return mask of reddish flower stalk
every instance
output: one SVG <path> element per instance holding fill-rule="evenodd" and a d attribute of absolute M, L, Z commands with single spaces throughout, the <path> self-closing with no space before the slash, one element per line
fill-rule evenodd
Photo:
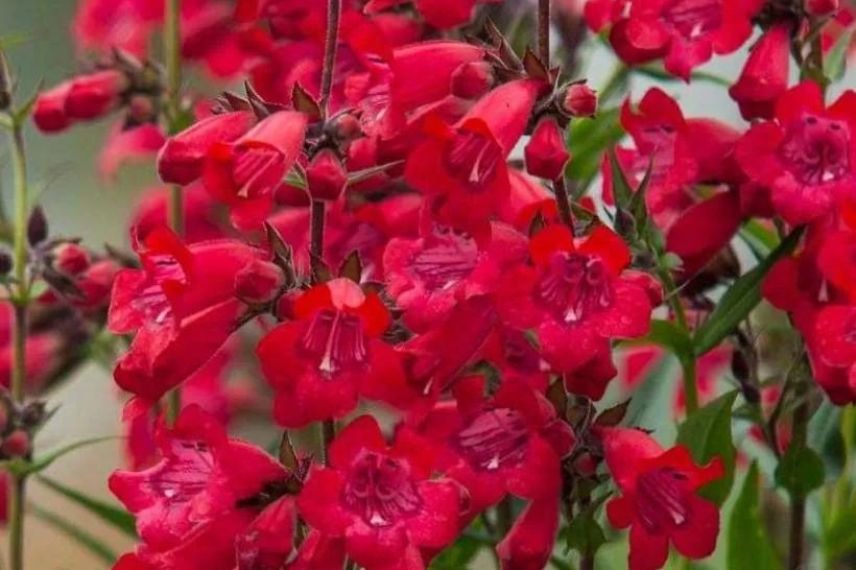
<path fill-rule="evenodd" d="M 332 89 L 339 37 L 339 30 L 342 7 L 341 0 L 328 0 L 324 60 L 321 78 L 321 106 L 324 120 L 327 120 L 329 113 L 328 107 Z M 325 201 L 313 199 L 311 203 L 310 236 L 310 245 L 312 276 L 313 281 L 317 282 L 323 265 L 324 227 L 326 210 Z M 327 464 L 327 451 L 335 436 L 335 419 L 328 419 L 321 424 L 322 453 Z"/>
<path fill-rule="evenodd" d="M 178 124 L 177 119 L 180 109 L 181 57 L 181 44 L 180 21 L 181 0 L 166 0 L 166 9 L 163 33 L 166 70 L 166 108 L 167 126 L 169 133 L 173 134 L 178 131 Z M 184 217 L 182 193 L 182 187 L 178 185 L 171 185 L 168 206 L 168 219 L 170 227 L 180 236 L 184 236 Z M 167 406 L 167 414 L 171 422 L 175 421 L 181 409 L 181 397 L 180 392 L 177 388 L 168 395 Z"/>

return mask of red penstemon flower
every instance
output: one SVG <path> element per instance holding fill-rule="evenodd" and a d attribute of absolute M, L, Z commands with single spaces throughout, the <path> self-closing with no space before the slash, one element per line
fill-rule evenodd
<path fill-rule="evenodd" d="M 245 307 L 235 295 L 234 286 L 235 274 L 249 263 L 265 255 L 263 251 L 235 240 L 221 240 L 184 245 L 176 235 L 164 227 L 150 233 L 141 245 L 139 252 L 144 269 L 125 269 L 117 275 L 114 283 L 108 322 L 110 330 L 118 334 L 137 332 L 129 350 L 118 362 L 114 374 L 116 381 L 121 387 L 147 402 L 154 403 L 170 389 L 176 386 L 210 359 L 232 333 Z"/>
<path fill-rule="evenodd" d="M 703 467 L 696 465 L 685 447 L 678 446 L 665 451 L 646 433 L 632 429 L 611 428 L 601 430 L 606 463 L 622 495 L 607 502 L 606 510 L 610 523 L 617 528 L 630 527 L 630 547 L 629 570 L 655 570 L 665 565 L 671 542 L 682 555 L 695 559 L 707 557 L 713 552 L 719 530 L 719 511 L 716 505 L 698 496 L 698 489 L 724 475 L 723 466 L 718 459 Z"/>
<path fill-rule="evenodd" d="M 407 431 L 400 431 L 391 445 L 386 442 L 376 421 L 372 417 L 362 416 L 348 425 L 329 447 L 330 466 L 313 468 L 298 499 L 299 512 L 308 524 L 325 535 L 344 538 L 347 554 L 358 564 L 373 570 L 422 567 L 430 554 L 450 544 L 459 533 L 459 517 L 463 506 L 461 488 L 448 478 L 431 478 L 433 459 L 417 436 Z"/>
<path fill-rule="evenodd" d="M 527 245 L 524 236 L 504 224 L 491 223 L 487 230 L 470 234 L 434 224 L 423 230 L 423 237 L 416 239 L 392 238 L 387 244 L 383 259 L 387 291 L 404 311 L 404 322 L 414 330 L 422 331 L 441 322 L 458 302 L 471 296 L 488 294 L 496 287 L 505 268 L 525 258 Z"/>
<path fill-rule="evenodd" d="M 426 141 L 416 146 L 408 156 L 404 177 L 409 184 L 437 201 L 439 219 L 457 227 L 468 228 L 481 225 L 487 216 L 495 212 L 498 204 L 507 197 L 510 190 L 509 176 L 506 160 L 513 147 L 522 135 L 536 98 L 543 85 L 536 80 L 518 80 L 501 86 L 482 97 L 456 125 L 449 126 L 436 119 L 426 121 Z"/>
<path fill-rule="evenodd" d="M 137 472 L 117 471 L 110 478 L 110 489 L 137 518 L 137 529 L 142 543 L 136 551 L 136 559 L 155 568 L 195 569 L 203 567 L 230 570 L 236 566 L 234 537 L 247 534 L 255 535 L 257 555 L 277 559 L 282 563 L 291 551 L 291 537 L 294 521 L 294 499 L 284 495 L 289 474 L 281 465 L 262 451 L 246 443 L 228 438 L 221 424 L 198 407 L 190 406 L 184 410 L 173 428 L 158 427 L 157 440 L 162 459 L 150 468 Z M 268 497 L 272 492 L 284 496 L 262 510 L 258 497 Z M 239 561 L 243 551 L 239 541 L 237 554 Z M 259 527 L 266 531 L 259 536 Z M 277 540 L 269 540 L 272 533 Z"/>
<path fill-rule="evenodd" d="M 775 211 L 790 223 L 797 224 L 814 221 L 832 211 L 836 203 L 847 195 L 856 178 L 856 145 L 851 141 L 856 130 L 856 92 L 847 91 L 828 107 L 824 104 L 821 89 L 813 82 L 803 82 L 790 90 L 778 100 L 774 120 L 754 124 L 738 144 L 736 155 L 740 166 L 751 179 L 769 191 Z"/>
<path fill-rule="evenodd" d="M 419 431 L 428 439 L 438 442 L 441 454 L 438 461 L 446 475 L 463 485 L 468 490 L 472 512 L 477 513 L 497 503 L 509 493 L 528 500 L 557 500 L 561 485 L 560 460 L 569 454 L 574 445 L 574 436 L 569 426 L 558 419 L 552 406 L 543 396 L 523 381 L 506 380 L 492 399 L 484 399 L 484 378 L 475 376 L 458 380 L 454 388 L 456 403 L 441 402 L 420 422 Z"/>
<path fill-rule="evenodd" d="M 308 118 L 304 114 L 292 111 L 279 111 L 270 115 L 232 142 L 216 141 L 207 149 L 203 170 L 203 181 L 206 187 L 217 199 L 229 205 L 233 223 L 240 228 L 257 228 L 272 210 L 274 192 L 282 183 L 285 175 L 297 160 L 301 151 Z"/>
<path fill-rule="evenodd" d="M 737 50 L 751 35 L 753 18 L 763 5 L 763 0 L 591 0 L 586 7 L 586 17 L 590 27 L 597 32 L 610 25 L 610 43 L 620 57 L 630 64 L 638 64 L 662 58 L 668 71 L 688 81 L 694 68 L 710 60 L 713 54 L 726 54 Z"/>
<path fill-rule="evenodd" d="M 648 329 L 652 307 L 648 295 L 642 286 L 621 274 L 630 261 L 630 253 L 623 241 L 610 230 L 602 226 L 596 227 L 588 237 L 575 239 L 568 228 L 554 224 L 534 235 L 530 242 L 531 265 L 514 267 L 507 272 L 506 279 L 496 294 L 501 315 L 510 325 L 536 331 L 543 355 L 557 371 L 570 372 L 582 367 L 603 351 L 609 352 L 609 339 L 643 336 Z M 602 396 L 597 389 L 590 397 L 598 398 Z M 567 350 L 567 346 L 574 346 L 575 350 Z"/>
<path fill-rule="evenodd" d="M 390 325 L 389 313 L 376 293 L 363 291 L 358 284 L 346 278 L 338 278 L 316 286 L 297 296 L 291 310 L 293 319 L 274 328 L 259 343 L 257 353 L 266 377 L 277 393 L 274 413 L 277 420 L 284 426 L 299 427 L 315 421 L 341 417 L 354 409 L 360 395 L 395 403 L 409 394 L 400 356 L 379 337 Z"/>

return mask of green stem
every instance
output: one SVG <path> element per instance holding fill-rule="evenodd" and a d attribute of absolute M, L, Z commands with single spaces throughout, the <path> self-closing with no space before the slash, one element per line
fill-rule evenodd
<path fill-rule="evenodd" d="M 180 22 L 181 0 L 166 0 L 166 8 L 163 32 L 163 48 L 166 72 L 165 113 L 167 124 L 167 130 L 170 134 L 174 134 L 180 129 L 180 92 L 182 71 L 181 66 L 181 37 Z M 169 225 L 177 235 L 183 236 L 185 229 L 182 186 L 172 185 L 169 190 L 168 213 L 168 219 Z M 166 414 L 169 423 L 174 423 L 181 409 L 181 394 L 179 388 L 175 388 L 167 395 Z"/>
<path fill-rule="evenodd" d="M 27 228 L 29 213 L 29 203 L 25 151 L 21 120 L 12 116 L 12 126 L 9 132 L 12 157 L 14 193 L 14 210 L 15 216 L 13 238 L 14 275 L 16 280 L 16 287 L 14 299 L 13 348 L 13 355 L 10 391 L 15 405 L 21 405 L 24 401 L 27 372 L 26 365 L 27 313 L 30 290 L 28 270 L 28 255 Z M 9 504 L 9 548 L 10 570 L 22 570 L 24 566 L 23 559 L 24 533 L 24 506 L 26 498 L 26 476 L 11 474 Z"/>
<path fill-rule="evenodd" d="M 805 536 L 806 497 L 800 492 L 791 492 L 790 515 L 788 570 L 799 570 L 803 568 Z M 792 431 L 792 439 L 789 445 L 801 448 L 806 447 L 809 410 L 808 393 L 809 389 L 808 378 L 801 374 L 794 392 L 794 396 L 797 404 L 793 412 Z M 807 371 L 811 371 L 807 362 L 804 365 Z"/>
<path fill-rule="evenodd" d="M 630 68 L 618 61 L 615 65 L 605 84 L 599 89 L 598 94 L 600 101 L 605 103 L 608 99 L 622 87 L 627 80 L 630 74 Z"/>
<path fill-rule="evenodd" d="M 553 183 L 555 196 L 559 217 L 563 224 L 570 228 L 572 234 L 575 231 L 569 196 L 564 175 L 560 175 Z"/>
<path fill-rule="evenodd" d="M 681 303 L 679 292 L 669 269 L 662 264 L 662 257 L 658 253 L 657 268 L 658 274 L 665 290 L 666 299 L 674 315 L 677 326 L 689 336 L 691 333 L 683 305 Z M 694 414 L 699 408 L 697 381 L 696 359 L 693 357 L 681 359 L 683 378 L 683 384 L 687 416 Z"/>
<path fill-rule="evenodd" d="M 336 429 L 335 420 L 331 419 L 327 419 L 322 422 L 321 427 L 322 453 L 323 460 L 325 464 L 329 464 L 329 452 L 330 446 L 336 435 Z"/>
<path fill-rule="evenodd" d="M 24 507 L 26 492 L 26 476 L 12 476 L 9 485 L 10 494 L 8 506 L 9 570 L 23 570 L 24 566 Z"/>

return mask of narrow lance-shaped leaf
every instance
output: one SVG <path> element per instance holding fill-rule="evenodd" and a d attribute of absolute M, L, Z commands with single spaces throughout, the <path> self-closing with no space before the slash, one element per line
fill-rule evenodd
<path fill-rule="evenodd" d="M 45 476 L 38 476 L 37 479 L 43 484 L 92 513 L 105 522 L 132 538 L 137 537 L 134 516 L 121 508 L 85 494 Z"/>
<path fill-rule="evenodd" d="M 701 495 L 718 504 L 722 504 L 728 496 L 733 483 L 736 452 L 733 444 L 732 429 L 732 408 L 737 395 L 735 390 L 719 397 L 690 416 L 679 428 L 677 440 L 679 444 L 685 445 L 691 452 L 695 461 L 700 464 L 706 464 L 718 457 L 722 460 L 725 471 L 724 477 L 710 483 L 701 490 Z"/>
<path fill-rule="evenodd" d="M 738 498 L 734 505 L 730 518 L 727 537 L 727 567 L 731 570 L 778 570 L 782 567 L 765 527 L 760 507 L 760 479 L 757 464 L 753 461 L 748 471 Z"/>
<path fill-rule="evenodd" d="M 573 122 L 569 130 L 568 141 L 568 148 L 573 158 L 570 162 L 566 172 L 569 178 L 576 182 L 576 190 L 573 194 L 578 197 L 588 188 L 598 173 L 604 151 L 619 142 L 624 135 L 624 131 L 619 122 L 619 112 L 617 108 L 599 111 L 598 116 L 592 119 L 578 119 Z"/>
<path fill-rule="evenodd" d="M 799 242 L 803 232 L 801 227 L 790 233 L 774 251 L 758 265 L 735 282 L 721 298 L 716 308 L 696 332 L 693 340 L 696 356 L 701 356 L 714 348 L 742 322 L 761 301 L 761 283 L 769 271 L 777 261 L 794 250 Z"/>

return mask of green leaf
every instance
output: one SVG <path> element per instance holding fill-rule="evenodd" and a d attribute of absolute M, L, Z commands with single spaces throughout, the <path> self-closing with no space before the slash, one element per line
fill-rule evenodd
<path fill-rule="evenodd" d="M 628 210 L 630 206 L 633 196 L 633 190 L 619 162 L 614 148 L 610 148 L 608 152 L 614 197 L 616 205 L 620 210 Z"/>
<path fill-rule="evenodd" d="M 798 228 L 789 234 L 775 250 L 754 268 L 735 281 L 723 296 L 710 316 L 696 331 L 693 341 L 696 355 L 701 356 L 714 348 L 742 322 L 761 301 L 761 283 L 768 272 L 777 261 L 794 250 L 801 238 L 804 229 Z"/>
<path fill-rule="evenodd" d="M 465 534 L 458 538 L 454 544 L 446 549 L 434 559 L 430 566 L 431 570 L 459 570 L 467 568 L 470 563 L 476 556 L 479 550 L 483 547 L 483 543 L 474 537 Z"/>
<path fill-rule="evenodd" d="M 606 541 L 606 536 L 595 516 L 596 507 L 601 501 L 595 505 L 591 505 L 578 513 L 573 519 L 565 531 L 566 545 L 566 553 L 575 550 L 582 554 L 589 554 L 593 555 Z"/>
<path fill-rule="evenodd" d="M 836 476 L 841 473 L 845 463 L 846 450 L 845 442 L 840 427 L 842 415 L 841 408 L 825 400 L 814 413 L 809 422 L 807 436 L 807 445 L 818 452 L 822 458 L 827 476 Z"/>
<path fill-rule="evenodd" d="M 846 71 L 847 63 L 847 57 L 852 39 L 854 34 L 854 30 L 849 30 L 842 33 L 828 53 L 825 60 L 824 65 L 827 78 L 833 82 L 843 79 Z"/>
<path fill-rule="evenodd" d="M 577 191 L 573 194 L 578 197 L 585 191 L 598 174 L 604 151 L 618 143 L 624 137 L 624 131 L 619 122 L 619 108 L 613 108 L 600 111 L 594 119 L 577 119 L 572 123 L 568 136 L 568 147 L 573 157 L 566 171 L 568 177 L 576 182 Z"/>
<path fill-rule="evenodd" d="M 116 436 L 103 436 L 105 437 L 91 438 L 74 442 L 34 459 L 27 469 L 27 474 L 38 473 L 49 467 L 52 463 L 67 454 L 79 449 L 108 441 L 117 439 Z"/>
<path fill-rule="evenodd" d="M 770 230 L 756 220 L 749 220 L 740 230 L 739 236 L 745 242 L 752 252 L 756 260 L 760 262 L 765 258 L 779 245 L 780 241 L 775 232 Z"/>
<path fill-rule="evenodd" d="M 34 516 L 67 536 L 73 540 L 109 566 L 114 564 L 118 557 L 116 553 L 100 539 L 90 534 L 78 524 L 63 517 L 56 513 L 34 504 L 28 504 L 28 512 Z"/>
<path fill-rule="evenodd" d="M 731 513 L 727 537 L 727 569 L 732 570 L 778 570 L 782 567 L 765 527 L 760 507 L 760 478 L 757 464 L 753 461 L 744 480 L 742 488 Z"/>
<path fill-rule="evenodd" d="M 119 507 L 90 496 L 40 474 L 37 479 L 43 484 L 92 513 L 105 522 L 132 538 L 137 538 L 134 516 Z"/>
<path fill-rule="evenodd" d="M 658 345 L 667 349 L 675 355 L 682 364 L 694 358 L 694 349 L 692 340 L 687 333 L 670 321 L 656 319 L 651 322 L 650 331 L 645 340 Z"/>
<path fill-rule="evenodd" d="M 648 65 L 636 66 L 632 68 L 634 72 L 647 77 L 661 81 L 668 81 L 673 82 L 684 81 L 668 72 L 660 66 L 653 64 Z M 690 79 L 695 82 L 706 82 L 725 87 L 730 87 L 734 81 L 705 71 L 694 71 Z"/>
<path fill-rule="evenodd" d="M 718 504 L 722 504 L 728 496 L 734 480 L 734 471 L 736 451 L 733 444 L 732 429 L 732 408 L 737 396 L 737 391 L 733 391 L 719 397 L 690 416 L 679 428 L 677 442 L 689 448 L 696 463 L 704 465 L 718 457 L 722 460 L 725 472 L 723 477 L 710 483 L 701 490 L 701 495 Z"/>
<path fill-rule="evenodd" d="M 807 446 L 790 445 L 778 465 L 775 472 L 775 478 L 777 485 L 785 489 L 793 496 L 805 497 L 812 491 L 823 485 L 825 474 L 823 462 L 820 456 L 813 450 Z"/>

